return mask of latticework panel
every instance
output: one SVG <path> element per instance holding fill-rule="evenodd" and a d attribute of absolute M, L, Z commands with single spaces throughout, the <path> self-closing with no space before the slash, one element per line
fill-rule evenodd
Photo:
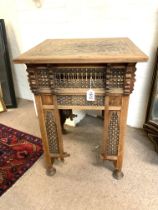
<path fill-rule="evenodd" d="M 107 90 L 120 88 L 123 89 L 124 85 L 124 79 L 125 71 L 125 67 L 123 66 L 113 66 L 109 65 L 107 68 L 106 75 L 106 88 Z"/>
<path fill-rule="evenodd" d="M 52 111 L 46 111 L 45 114 L 45 119 L 47 134 L 49 146 L 49 151 L 52 153 L 59 153 L 58 142 L 57 131 L 56 124 L 54 120 L 54 117 Z"/>
<path fill-rule="evenodd" d="M 111 116 L 108 128 L 108 132 L 107 149 L 107 155 L 114 156 L 112 155 L 117 155 L 118 153 L 119 137 L 120 128 L 119 127 L 119 117 L 118 112 L 114 111 L 112 111 L 111 114 Z"/>
<path fill-rule="evenodd" d="M 45 90 L 45 92 L 52 91 L 54 88 L 54 76 L 52 70 L 50 70 L 46 67 L 48 66 L 38 66 L 38 65 L 34 67 L 33 65 L 30 65 L 28 69 L 27 70 L 29 74 L 28 75 L 28 76 L 30 87 L 33 93 L 36 94 L 40 93 L 41 91 Z"/>
<path fill-rule="evenodd" d="M 75 88 L 85 88 L 89 89 L 90 87 L 93 89 L 98 88 L 104 89 L 108 92 L 115 93 L 120 92 L 128 95 L 132 92 L 135 79 L 134 78 L 134 74 L 135 68 L 134 64 L 129 65 L 125 64 L 106 64 L 103 66 L 75 66 L 58 66 L 52 65 L 48 66 L 44 66 L 36 65 L 38 66 L 29 65 L 27 70 L 29 74 L 28 76 L 31 89 L 34 94 L 43 93 L 51 93 L 58 89 L 70 88 L 74 89 Z"/>
<path fill-rule="evenodd" d="M 86 100 L 86 96 L 84 95 L 74 96 L 76 95 L 60 95 L 62 96 L 57 96 L 57 101 L 58 105 L 73 106 L 104 106 L 104 96 L 95 96 L 95 101 L 88 101 Z"/>
<path fill-rule="evenodd" d="M 129 64 L 126 71 L 124 82 L 124 94 L 128 95 L 132 92 L 134 88 L 135 76 L 135 72 L 136 70 L 135 65 L 131 64 Z"/>
<path fill-rule="evenodd" d="M 37 81 L 38 85 L 42 88 L 43 87 L 49 87 L 49 82 L 48 71 L 38 70 L 37 73 Z"/>
<path fill-rule="evenodd" d="M 91 67 L 88 68 L 84 67 L 77 67 L 79 68 L 73 67 L 75 68 L 61 68 L 53 69 L 54 75 L 55 87 L 60 88 L 90 88 L 90 82 L 92 88 L 103 88 L 105 87 L 106 69 L 105 67 L 97 67 L 99 68 Z"/>

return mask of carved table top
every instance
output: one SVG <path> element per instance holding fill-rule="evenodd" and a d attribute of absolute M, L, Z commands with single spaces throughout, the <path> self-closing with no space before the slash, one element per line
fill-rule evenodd
<path fill-rule="evenodd" d="M 36 46 L 30 50 L 24 53 L 14 60 L 15 63 L 35 64 L 36 63 L 94 63 L 134 63 L 142 61 L 147 61 L 148 57 L 128 38 L 100 38 L 98 39 L 49 39 Z"/>

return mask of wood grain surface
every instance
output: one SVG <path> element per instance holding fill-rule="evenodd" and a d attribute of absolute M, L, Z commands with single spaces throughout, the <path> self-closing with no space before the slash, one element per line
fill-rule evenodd
<path fill-rule="evenodd" d="M 147 61 L 148 57 L 128 38 L 102 38 L 98 39 L 48 39 L 26 52 L 20 55 L 18 58 L 14 59 L 14 63 L 23 63 L 27 64 L 32 63 L 71 63 L 124 63 L 129 62 L 133 63 L 136 62 Z"/>

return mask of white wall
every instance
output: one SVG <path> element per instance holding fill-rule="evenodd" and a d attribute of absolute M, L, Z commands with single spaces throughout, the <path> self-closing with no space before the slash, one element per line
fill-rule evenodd
<path fill-rule="evenodd" d="M 150 87 L 153 59 L 153 54 L 155 53 L 158 42 L 158 4 L 157 0 L 148 1 L 150 0 L 100 0 L 41 0 L 42 4 L 42 8 L 37 8 L 33 0 L 0 0 L 0 18 L 5 18 L 11 50 L 12 56 L 15 57 L 47 38 L 70 38 L 93 37 L 128 37 L 136 43 L 144 52 L 150 56 L 148 63 L 142 63 L 137 65 L 137 69 L 135 89 L 131 96 L 130 101 L 128 117 L 128 124 L 137 127 L 142 127 L 144 122 L 148 96 Z M 26 74 L 24 70 L 25 66 L 23 65 L 14 65 L 14 79 L 17 97 L 32 99 L 32 95 L 28 86 Z"/>

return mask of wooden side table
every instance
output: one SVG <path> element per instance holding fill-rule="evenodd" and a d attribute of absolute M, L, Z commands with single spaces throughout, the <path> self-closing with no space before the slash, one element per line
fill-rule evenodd
<path fill-rule="evenodd" d="M 55 172 L 53 165 L 55 159 L 63 159 L 69 155 L 64 151 L 60 120 L 59 109 L 65 110 L 69 109 L 104 110 L 104 121 L 102 145 L 101 144 L 100 157 L 104 160 L 113 160 L 115 168 L 113 176 L 118 179 L 123 178 L 122 167 L 124 148 L 124 140 L 126 124 L 129 96 L 133 89 L 135 78 L 136 63 L 142 61 L 147 61 L 148 57 L 141 51 L 127 38 L 105 38 L 101 39 L 79 39 L 47 40 L 38 45 L 20 56 L 13 61 L 16 63 L 26 63 L 30 87 L 35 96 L 39 119 L 45 157 L 46 168 L 49 175 L 53 175 Z M 90 89 L 92 93 L 86 92 Z"/>

